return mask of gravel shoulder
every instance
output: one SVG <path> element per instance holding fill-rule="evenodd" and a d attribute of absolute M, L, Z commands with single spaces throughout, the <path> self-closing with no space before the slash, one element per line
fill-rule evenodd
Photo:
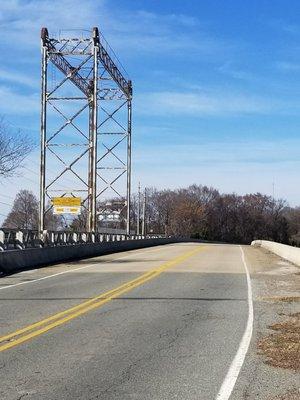
<path fill-rule="evenodd" d="M 250 271 L 253 290 L 254 316 L 255 317 L 253 338 L 242 370 L 231 398 L 233 400 L 249 399 L 264 400 L 300 400 L 300 268 L 261 248 L 246 246 L 244 248 L 247 261 Z"/>

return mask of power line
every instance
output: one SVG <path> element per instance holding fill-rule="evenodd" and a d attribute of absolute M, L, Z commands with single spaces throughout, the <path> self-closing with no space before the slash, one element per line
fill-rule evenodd
<path fill-rule="evenodd" d="M 11 207 L 12 207 L 12 205 L 8 203 L 0 201 L 0 204 L 7 205 Z"/>
<path fill-rule="evenodd" d="M 22 175 L 22 179 L 28 180 L 29 181 L 37 185 L 39 184 L 35 181 L 27 177 L 23 176 Z"/>
<path fill-rule="evenodd" d="M 23 168 L 30 172 L 35 173 L 33 174 L 39 175 L 39 173 L 36 173 L 38 172 L 32 170 L 27 167 L 24 166 Z"/>
<path fill-rule="evenodd" d="M 75 183 L 76 185 L 75 181 L 73 181 L 65 177 L 61 177 L 63 176 L 59 177 L 63 179 L 68 182 L 69 182 L 74 185 Z M 38 174 L 37 172 L 30 169 L 26 167 L 23 167 L 30 172 L 31 172 L 39 176 L 39 172 Z M 48 171 L 48 174 L 53 174 L 51 175 L 55 176 L 55 173 L 52 171 Z M 57 187 L 58 186 L 62 188 L 63 188 L 65 187 L 61 184 L 57 183 Z M 38 165 L 38 163 L 34 162 L 34 164 Z"/>
<path fill-rule="evenodd" d="M 14 200 L 14 198 L 12 197 L 1 193 L 0 196 L 3 197 Z"/>

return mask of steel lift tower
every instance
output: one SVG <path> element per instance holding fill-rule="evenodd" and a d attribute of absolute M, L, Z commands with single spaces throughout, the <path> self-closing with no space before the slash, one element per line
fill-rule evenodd
<path fill-rule="evenodd" d="M 82 216 L 86 216 L 86 227 L 89 232 L 97 232 L 97 204 L 113 197 L 123 204 L 123 212 L 125 216 L 127 234 L 130 234 L 131 159 L 131 123 L 132 101 L 132 85 L 123 67 L 96 26 L 88 35 L 86 31 L 70 37 L 60 33 L 57 37 L 50 38 L 46 27 L 41 29 L 42 66 L 41 71 L 41 143 L 39 231 L 43 232 L 47 227 L 47 214 L 52 208 L 51 199 L 56 196 L 61 197 L 70 196 L 81 197 L 83 211 Z"/>

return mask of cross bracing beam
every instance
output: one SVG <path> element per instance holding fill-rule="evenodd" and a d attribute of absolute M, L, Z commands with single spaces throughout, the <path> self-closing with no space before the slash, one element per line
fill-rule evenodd
<path fill-rule="evenodd" d="M 99 58 L 105 68 L 109 73 L 112 78 L 118 85 L 123 92 L 127 97 L 127 98 L 131 98 L 132 94 L 132 87 L 131 82 L 130 80 L 126 80 L 119 69 L 114 62 L 106 50 L 103 44 L 104 39 L 100 34 L 99 47 Z"/>
<path fill-rule="evenodd" d="M 99 201 L 110 193 L 117 197 L 126 212 L 125 223 L 128 235 L 130 231 L 131 153 L 131 111 L 132 85 L 119 61 L 98 29 L 94 28 L 90 37 L 50 38 L 46 27 L 41 31 L 42 59 L 41 166 L 40 193 L 40 232 L 45 229 L 45 214 L 51 209 L 51 205 L 46 207 L 45 200 L 55 196 L 75 196 L 82 192 L 82 205 L 87 211 L 87 229 L 92 232 L 97 230 L 98 225 Z M 48 69 L 50 64 L 60 77 L 50 89 Z M 55 121 L 60 122 L 58 126 L 50 126 L 49 113 L 56 113 Z M 49 180 L 48 174 L 49 164 L 56 170 L 50 173 L 56 177 Z M 73 178 L 75 183 L 69 185 Z M 52 164 L 48 161 L 52 156 Z M 127 111 L 124 115 L 124 105 Z"/>
<path fill-rule="evenodd" d="M 81 66 L 76 68 L 71 65 L 65 58 L 62 54 L 55 46 L 53 43 L 58 42 L 49 38 L 49 37 L 47 28 L 42 28 L 41 36 L 42 42 L 43 47 L 46 47 L 49 57 L 51 61 L 66 77 L 68 79 L 74 83 L 85 95 L 89 96 L 91 91 L 91 90 L 88 84 L 84 79 L 78 72 Z M 65 52 L 65 55 L 70 54 Z"/>
<path fill-rule="evenodd" d="M 51 62 L 85 94 L 89 96 L 93 89 L 79 73 L 78 71 L 80 67 L 75 68 L 65 59 L 64 55 L 78 55 L 89 54 L 89 48 L 88 44 L 85 48 L 86 53 L 83 51 L 76 51 L 76 50 L 80 42 L 78 39 L 78 44 L 68 51 L 62 49 L 69 43 L 77 39 L 63 39 L 59 41 L 55 39 L 50 39 L 49 37 L 47 28 L 42 28 L 41 38 L 43 42 L 43 46 L 47 47 Z M 98 28 L 94 28 L 93 33 L 94 44 L 97 45 L 99 49 L 98 54 L 99 60 L 111 77 L 118 85 L 121 90 L 126 96 L 127 98 L 131 98 L 132 94 L 132 86 L 131 81 L 126 79 L 121 72 L 106 49 L 107 43 L 98 30 Z M 53 45 L 61 42 L 65 43 L 63 47 L 58 49 Z M 89 57 L 93 57 L 91 53 Z"/>

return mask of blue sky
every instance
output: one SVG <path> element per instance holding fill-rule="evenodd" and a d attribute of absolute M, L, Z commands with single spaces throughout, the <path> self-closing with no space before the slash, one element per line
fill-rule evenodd
<path fill-rule="evenodd" d="M 134 83 L 133 170 L 133 183 L 135 188 L 139 179 L 143 186 L 180 187 L 195 183 L 213 186 L 224 192 L 248 193 L 257 192 L 272 194 L 274 181 L 275 196 L 287 199 L 291 205 L 299 205 L 300 191 L 299 179 L 300 159 L 300 2 L 294 1 L 212 0 L 208 1 L 156 0 L 87 0 L 11 1 L 1 0 L 0 5 L 0 49 L 1 53 L 0 74 L 0 112 L 12 125 L 37 138 L 39 133 L 39 98 L 40 50 L 39 33 L 41 26 L 47 26 L 52 34 L 63 28 L 87 28 L 98 26 L 122 61 Z M 25 178 L 16 178 L 0 183 L 0 201 L 9 203 L 18 189 L 27 187 L 37 192 L 37 170 L 38 154 L 34 153 L 28 162 Z"/>

